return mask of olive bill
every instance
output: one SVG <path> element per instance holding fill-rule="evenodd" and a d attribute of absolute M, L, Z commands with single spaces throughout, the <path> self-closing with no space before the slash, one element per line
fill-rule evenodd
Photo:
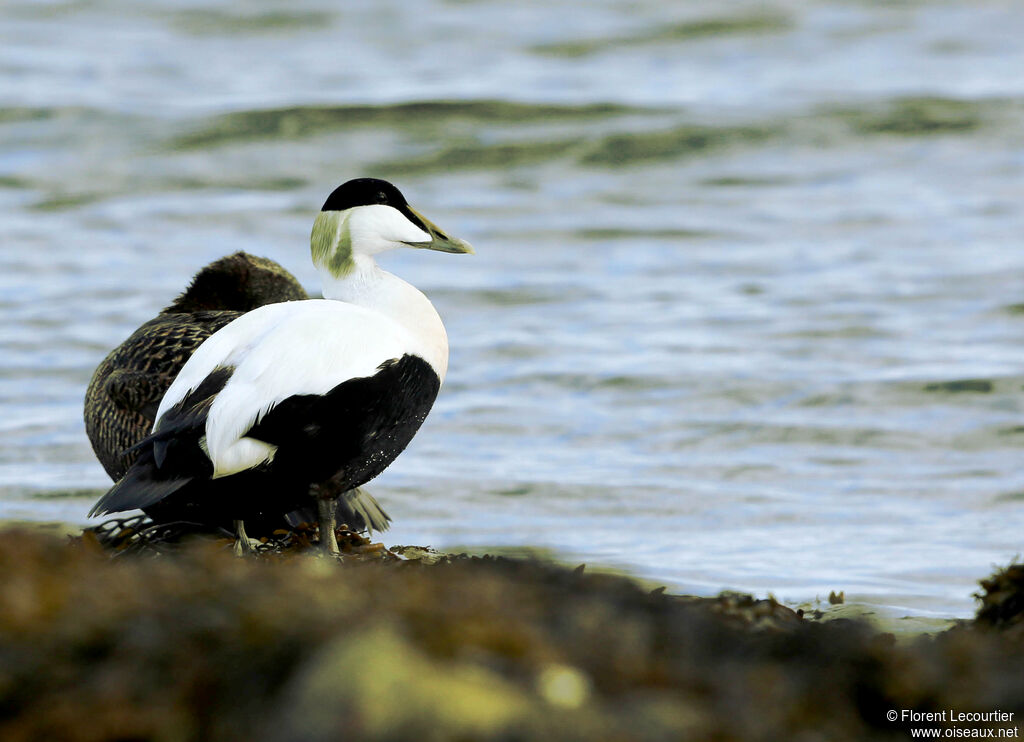
<path fill-rule="evenodd" d="M 448 253 L 475 254 L 474 249 L 468 242 L 448 235 L 439 227 L 410 206 L 405 206 L 417 219 L 432 239 L 428 242 L 404 242 L 410 247 L 434 250 Z"/>

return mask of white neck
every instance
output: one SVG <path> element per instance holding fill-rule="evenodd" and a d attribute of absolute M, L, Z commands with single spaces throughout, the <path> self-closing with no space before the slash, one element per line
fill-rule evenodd
<path fill-rule="evenodd" d="M 409 332 L 416 346 L 411 350 L 432 365 L 442 382 L 446 374 L 448 362 L 448 340 L 441 318 L 426 296 L 412 285 L 379 267 L 370 255 L 354 255 L 354 268 L 339 278 L 334 276 L 326 269 L 320 270 L 324 298 L 354 304 L 379 313 L 399 324 Z"/>

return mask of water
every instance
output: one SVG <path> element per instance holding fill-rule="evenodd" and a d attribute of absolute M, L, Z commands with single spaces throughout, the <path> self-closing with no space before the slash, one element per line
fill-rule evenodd
<path fill-rule="evenodd" d="M 389 543 L 429 543 L 439 547 L 525 545 L 553 550 L 567 560 L 622 567 L 685 591 L 751 590 L 798 602 L 842 588 L 849 599 L 926 615 L 968 615 L 976 579 L 1020 552 L 1024 521 L 1024 255 L 1019 247 L 1024 228 L 1024 16 L 1014 2 L 690 2 L 522 2 L 285 2 L 12 2 L 0 12 L 0 307 L 0 518 L 78 522 L 108 483 L 85 438 L 80 401 L 92 370 L 105 353 L 180 291 L 198 266 L 238 248 L 277 259 L 315 290 L 307 244 L 312 217 L 330 188 L 357 174 L 390 178 L 433 220 L 477 246 L 477 257 L 393 253 L 386 265 L 429 293 L 445 318 L 452 344 L 451 374 L 434 411 L 412 446 L 371 488 L 397 519 Z"/>

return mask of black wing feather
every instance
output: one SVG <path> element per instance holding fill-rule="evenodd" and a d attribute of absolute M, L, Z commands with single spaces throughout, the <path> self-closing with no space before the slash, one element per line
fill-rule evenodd
<path fill-rule="evenodd" d="M 193 390 L 161 417 L 154 432 L 128 451 L 139 451 L 139 456 L 126 473 L 96 504 L 90 512 L 90 516 L 127 510 L 148 508 L 180 490 L 195 479 L 208 479 L 212 474 L 212 465 L 199 443 L 205 433 L 205 424 L 214 398 L 224 388 L 234 371 L 234 367 L 217 367 Z"/>
<path fill-rule="evenodd" d="M 143 452 L 123 478 L 116 483 L 93 507 L 89 512 L 89 517 L 135 509 L 143 509 L 154 505 L 191 482 L 194 477 L 157 478 L 153 476 L 160 472 L 153 462 L 151 452 Z"/>

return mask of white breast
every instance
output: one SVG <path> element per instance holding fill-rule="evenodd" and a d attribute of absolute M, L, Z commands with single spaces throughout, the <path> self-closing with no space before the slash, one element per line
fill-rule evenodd
<path fill-rule="evenodd" d="M 370 256 L 354 255 L 354 271 L 339 280 L 323 274 L 323 295 L 327 298 L 363 307 L 392 320 L 407 330 L 417 346 L 416 354 L 432 365 L 442 383 L 447 371 L 449 349 L 446 331 L 439 315 L 429 299 L 415 287 L 398 277 L 379 268 Z"/>

